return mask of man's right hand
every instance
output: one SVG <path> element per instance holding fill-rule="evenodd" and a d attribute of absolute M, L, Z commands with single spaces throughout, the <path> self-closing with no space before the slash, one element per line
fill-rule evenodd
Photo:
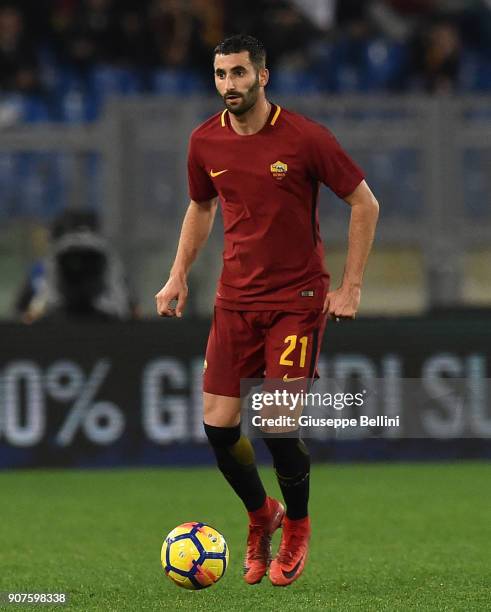
<path fill-rule="evenodd" d="M 176 316 L 180 318 L 182 317 L 188 294 L 188 288 L 185 278 L 171 275 L 169 279 L 162 289 L 155 295 L 156 301 L 156 306 L 159 316 L 166 317 L 172 317 Z M 177 298 L 177 304 L 175 308 L 171 308 L 170 303 Z"/>

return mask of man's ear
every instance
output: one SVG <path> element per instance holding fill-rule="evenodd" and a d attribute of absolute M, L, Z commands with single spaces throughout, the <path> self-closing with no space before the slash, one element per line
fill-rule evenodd
<path fill-rule="evenodd" d="M 262 87 L 266 86 L 269 80 L 269 70 L 266 68 L 261 68 L 259 71 L 259 85 Z"/>

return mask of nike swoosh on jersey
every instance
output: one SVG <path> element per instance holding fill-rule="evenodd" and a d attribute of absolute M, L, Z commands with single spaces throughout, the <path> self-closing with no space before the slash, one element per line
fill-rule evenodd
<path fill-rule="evenodd" d="M 295 377 L 289 378 L 287 374 L 286 373 L 283 377 L 283 381 L 286 382 L 290 382 L 298 380 L 305 378 L 305 376 Z"/>
<path fill-rule="evenodd" d="M 289 579 L 295 576 L 295 575 L 298 571 L 303 559 L 303 555 L 293 569 L 288 571 L 282 570 L 283 575 L 287 578 Z"/>
<path fill-rule="evenodd" d="M 228 171 L 228 169 L 224 169 L 226 170 L 216 171 L 210 170 L 210 176 L 213 178 L 218 176 Z"/>

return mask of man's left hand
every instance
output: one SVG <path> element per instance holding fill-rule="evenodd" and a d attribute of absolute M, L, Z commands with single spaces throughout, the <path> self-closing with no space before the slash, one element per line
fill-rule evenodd
<path fill-rule="evenodd" d="M 327 294 L 324 303 L 323 312 L 328 314 L 328 318 L 338 321 L 342 319 L 355 319 L 359 305 L 361 296 L 361 289 L 357 286 L 341 286 L 340 288 Z"/>

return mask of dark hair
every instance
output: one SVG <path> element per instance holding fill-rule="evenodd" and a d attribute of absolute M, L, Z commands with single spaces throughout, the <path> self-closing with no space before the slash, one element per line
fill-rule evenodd
<path fill-rule="evenodd" d="M 51 228 L 51 237 L 54 241 L 69 233 L 82 231 L 85 230 L 96 233 L 99 228 L 99 222 L 96 214 L 92 211 L 88 209 L 76 209 L 70 210 L 68 209 L 61 213 L 53 222 Z"/>
<path fill-rule="evenodd" d="M 243 51 L 248 51 L 251 63 L 258 69 L 265 67 L 266 57 L 266 51 L 262 42 L 255 38 L 249 35 L 238 34 L 227 38 L 220 43 L 215 47 L 213 56 L 214 58 L 217 54 L 224 55 L 228 55 L 234 53 L 239 53 Z"/>

